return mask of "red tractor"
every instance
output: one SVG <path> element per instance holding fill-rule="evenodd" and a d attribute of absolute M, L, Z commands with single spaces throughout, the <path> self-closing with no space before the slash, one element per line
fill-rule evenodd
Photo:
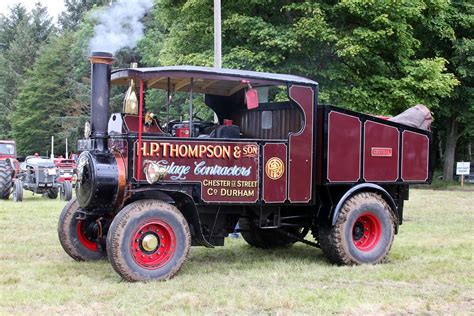
<path fill-rule="evenodd" d="M 76 167 L 75 161 L 74 159 L 70 159 L 64 158 L 59 157 L 54 159 L 54 163 L 59 172 L 59 175 L 58 182 L 63 183 L 66 181 L 71 182 L 74 186 L 76 179 L 75 180 Z"/>
<path fill-rule="evenodd" d="M 318 83 L 298 76 L 247 71 L 187 66 L 119 69 L 111 72 L 112 54 L 96 52 L 90 58 L 92 66 L 91 128 L 86 130 L 86 150 L 78 157 L 76 196 L 61 212 L 58 228 L 59 238 L 65 252 L 78 261 L 97 260 L 107 256 L 116 272 L 128 281 L 164 280 L 174 276 L 187 259 L 191 245 L 208 247 L 223 246 L 225 237 L 239 224 L 242 236 L 249 245 L 261 248 L 287 247 L 299 241 L 320 248 L 330 261 L 340 264 L 374 264 L 382 262 L 389 252 L 403 219 L 404 201 L 408 199 L 409 184 L 430 183 L 432 175 L 431 158 L 432 134 L 427 130 L 328 105 L 318 104 Z M 124 113 L 109 113 L 109 93 L 111 84 L 129 86 Z M 218 121 L 199 119 L 195 109 L 208 107 L 215 113 Z M 149 90 L 154 90 L 163 104 L 151 104 Z M 162 110 L 156 115 L 146 110 L 159 105 Z M 310 231 L 315 241 L 304 238 Z"/>
<path fill-rule="evenodd" d="M 14 180 L 19 171 L 19 164 L 16 158 L 16 146 L 15 141 L 11 140 L 0 140 L 0 199 L 8 199 L 12 190 Z"/>

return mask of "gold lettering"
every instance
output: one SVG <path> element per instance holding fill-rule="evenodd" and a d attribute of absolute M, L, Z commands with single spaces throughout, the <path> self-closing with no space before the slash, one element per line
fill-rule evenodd
<path fill-rule="evenodd" d="M 193 146 L 189 145 L 188 152 L 189 152 L 189 156 L 193 158 L 198 158 L 198 146 Z"/>
<path fill-rule="evenodd" d="M 170 144 L 171 143 L 162 143 L 162 149 L 163 147 L 162 153 L 163 151 L 163 157 L 166 157 L 164 158 L 168 157 L 169 153 L 168 152 Z"/>
<path fill-rule="evenodd" d="M 170 157 L 174 158 L 178 156 L 179 152 L 178 151 L 179 147 L 176 145 L 170 145 Z"/>
<path fill-rule="evenodd" d="M 159 143 L 152 142 L 150 145 L 150 156 L 159 156 L 159 152 L 160 146 L 159 148 Z"/>
<path fill-rule="evenodd" d="M 184 157 L 188 156 L 188 146 L 184 145 L 179 145 L 179 155 L 180 157 Z"/>
<path fill-rule="evenodd" d="M 142 149 L 141 147 L 142 155 L 143 157 L 147 157 L 148 155 L 147 146 L 148 148 L 147 143 L 143 142 L 145 143 L 142 143 Z M 138 144 L 137 142 L 137 146 L 138 148 Z"/>

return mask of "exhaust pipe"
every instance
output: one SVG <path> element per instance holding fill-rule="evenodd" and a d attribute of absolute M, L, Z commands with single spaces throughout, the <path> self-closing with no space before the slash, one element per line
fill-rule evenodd
<path fill-rule="evenodd" d="M 112 53 L 102 52 L 93 52 L 89 58 L 91 65 L 91 138 L 94 139 L 93 149 L 100 152 L 105 152 L 107 149 L 109 110 L 110 86 L 111 65 L 114 60 Z"/>

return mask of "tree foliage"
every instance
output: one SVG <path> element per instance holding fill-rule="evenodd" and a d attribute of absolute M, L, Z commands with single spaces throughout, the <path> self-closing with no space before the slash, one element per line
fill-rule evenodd
<path fill-rule="evenodd" d="M 67 118 L 76 115 L 72 91 L 68 74 L 72 73 L 72 65 L 69 52 L 73 36 L 65 35 L 54 39 L 47 45 L 43 47 L 37 60 L 33 67 L 28 73 L 28 78 L 19 94 L 16 109 L 12 117 L 13 135 L 17 143 L 19 154 L 30 154 L 34 152 L 45 154 L 49 147 L 50 137 L 56 135 L 66 136 L 64 132 L 69 130 Z M 64 137 L 60 137 L 61 146 L 64 146 Z"/>
<path fill-rule="evenodd" d="M 11 113 L 15 110 L 15 102 L 27 71 L 33 64 L 42 45 L 47 41 L 50 34 L 54 33 L 55 29 L 45 7 L 38 2 L 30 13 L 20 4 L 15 5 L 11 10 L 9 15 L 0 15 L 0 61 L 2 66 L 0 70 L 0 106 L 2 110 L 0 113 L 0 138 L 6 138 L 10 136 L 11 127 L 9 122 Z"/>

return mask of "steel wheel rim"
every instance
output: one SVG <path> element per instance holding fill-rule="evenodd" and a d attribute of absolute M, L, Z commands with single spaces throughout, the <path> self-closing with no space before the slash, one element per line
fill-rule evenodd
<path fill-rule="evenodd" d="M 378 244 L 381 238 L 382 232 L 382 226 L 377 216 L 370 212 L 367 212 L 360 215 L 356 220 L 353 225 L 352 230 L 352 239 L 354 244 L 358 250 L 366 252 L 373 250 Z"/>
<path fill-rule="evenodd" d="M 130 250 L 133 260 L 141 267 L 148 269 L 157 269 L 163 266 L 171 260 L 176 250 L 176 236 L 172 227 L 164 221 L 158 219 L 154 219 L 143 223 L 132 233 L 130 243 Z"/>
<path fill-rule="evenodd" d="M 96 252 L 98 251 L 97 243 L 94 242 L 88 239 L 84 231 L 84 221 L 80 219 L 77 223 L 76 227 L 77 231 L 77 235 L 80 242 L 83 246 L 89 250 Z"/>

